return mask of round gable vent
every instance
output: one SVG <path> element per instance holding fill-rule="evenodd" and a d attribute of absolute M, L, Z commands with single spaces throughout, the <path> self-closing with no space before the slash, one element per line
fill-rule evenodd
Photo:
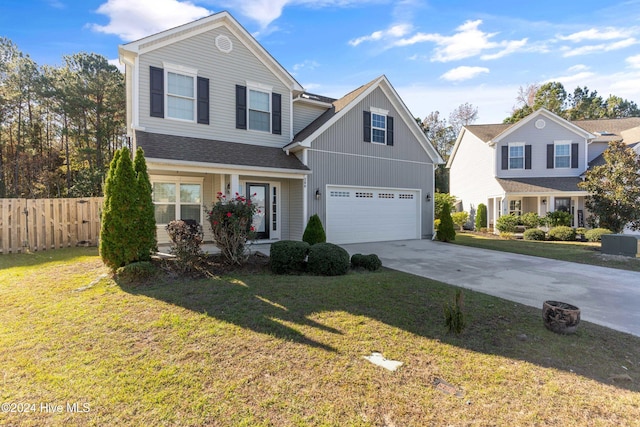
<path fill-rule="evenodd" d="M 216 46 L 221 52 L 225 53 L 229 53 L 233 50 L 233 46 L 232 42 L 228 36 L 224 35 L 218 35 L 215 39 L 215 44 Z"/>
<path fill-rule="evenodd" d="M 538 129 L 543 129 L 545 127 L 546 123 L 543 119 L 537 119 L 535 123 L 535 127 Z"/>

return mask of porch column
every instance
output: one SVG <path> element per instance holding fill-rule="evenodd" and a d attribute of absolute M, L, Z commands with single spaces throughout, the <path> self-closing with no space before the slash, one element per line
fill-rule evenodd
<path fill-rule="evenodd" d="M 230 177 L 230 193 L 231 197 L 235 197 L 235 193 L 242 194 L 240 187 L 239 179 L 239 175 L 237 174 L 231 174 Z"/>
<path fill-rule="evenodd" d="M 555 197 L 553 196 L 549 196 L 548 199 L 547 212 L 551 212 L 555 210 Z"/>
<path fill-rule="evenodd" d="M 220 174 L 219 177 L 219 189 L 218 191 L 224 195 L 226 195 L 226 175 L 224 174 Z"/>

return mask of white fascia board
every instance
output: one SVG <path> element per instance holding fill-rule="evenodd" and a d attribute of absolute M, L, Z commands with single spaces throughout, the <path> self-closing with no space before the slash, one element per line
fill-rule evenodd
<path fill-rule="evenodd" d="M 219 173 L 226 174 L 253 175 L 259 174 L 260 176 L 265 177 L 295 179 L 302 179 L 307 175 L 311 174 L 311 171 L 292 171 L 288 169 L 274 168 L 268 168 L 253 166 L 234 165 L 199 162 L 188 162 L 164 159 L 152 158 L 147 158 L 146 161 L 149 169 L 155 171 L 174 171 L 178 170 L 182 172 L 213 174 Z"/>
<path fill-rule="evenodd" d="M 311 105 L 323 107 L 327 109 L 331 108 L 334 104 L 326 102 L 301 97 L 303 96 L 297 96 L 297 97 L 293 99 L 293 103 L 303 103 Z"/>

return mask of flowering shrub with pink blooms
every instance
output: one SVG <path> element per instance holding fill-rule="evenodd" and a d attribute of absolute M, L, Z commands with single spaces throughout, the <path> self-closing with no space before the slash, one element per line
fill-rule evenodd
<path fill-rule="evenodd" d="M 207 218 L 210 224 L 212 230 L 215 243 L 229 263 L 236 264 L 242 264 L 247 258 L 246 245 L 247 241 L 254 240 L 256 235 L 252 222 L 257 210 L 256 206 L 252 203 L 250 198 L 242 196 L 237 193 L 234 198 L 228 198 L 223 194 L 219 192 L 217 195 L 217 201 L 207 213 Z"/>

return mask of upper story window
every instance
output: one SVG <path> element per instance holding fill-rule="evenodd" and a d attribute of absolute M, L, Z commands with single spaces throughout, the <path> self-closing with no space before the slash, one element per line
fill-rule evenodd
<path fill-rule="evenodd" d="M 270 93 L 254 89 L 249 89 L 249 118 L 248 123 L 249 129 L 270 132 L 271 105 L 270 104 Z"/>
<path fill-rule="evenodd" d="M 236 85 L 236 128 L 253 130 L 267 132 L 278 135 L 282 135 L 282 98 L 281 94 L 272 92 L 272 87 L 256 83 L 247 82 L 247 86 L 241 85 Z"/>
<path fill-rule="evenodd" d="M 569 143 L 555 143 L 554 146 L 555 153 L 554 156 L 554 162 L 555 168 L 569 168 L 571 164 L 571 148 Z"/>
<path fill-rule="evenodd" d="M 372 106 L 369 111 L 363 111 L 363 127 L 364 141 L 391 146 L 394 146 L 394 124 L 393 117 L 389 116 L 389 112 Z"/>
<path fill-rule="evenodd" d="M 552 144 L 547 144 L 547 168 L 550 169 L 556 168 L 561 169 L 566 169 L 570 168 L 574 169 L 579 167 L 579 144 L 569 141 L 559 140 L 561 141 L 556 141 Z"/>
<path fill-rule="evenodd" d="M 194 121 L 195 113 L 195 76 L 183 74 L 166 70 L 167 76 L 167 117 L 175 119 Z"/>
<path fill-rule="evenodd" d="M 509 147 L 509 169 L 525 169 L 525 147 L 523 143 L 510 143 L 508 147 Z"/>
<path fill-rule="evenodd" d="M 209 124 L 209 79 L 197 75 L 197 69 L 171 64 L 163 63 L 164 68 L 150 67 L 150 91 L 149 112 L 151 117 L 168 118 L 202 124 Z"/>
<path fill-rule="evenodd" d="M 386 115 L 372 113 L 371 116 L 372 138 L 371 142 L 383 144 L 386 144 Z"/>

